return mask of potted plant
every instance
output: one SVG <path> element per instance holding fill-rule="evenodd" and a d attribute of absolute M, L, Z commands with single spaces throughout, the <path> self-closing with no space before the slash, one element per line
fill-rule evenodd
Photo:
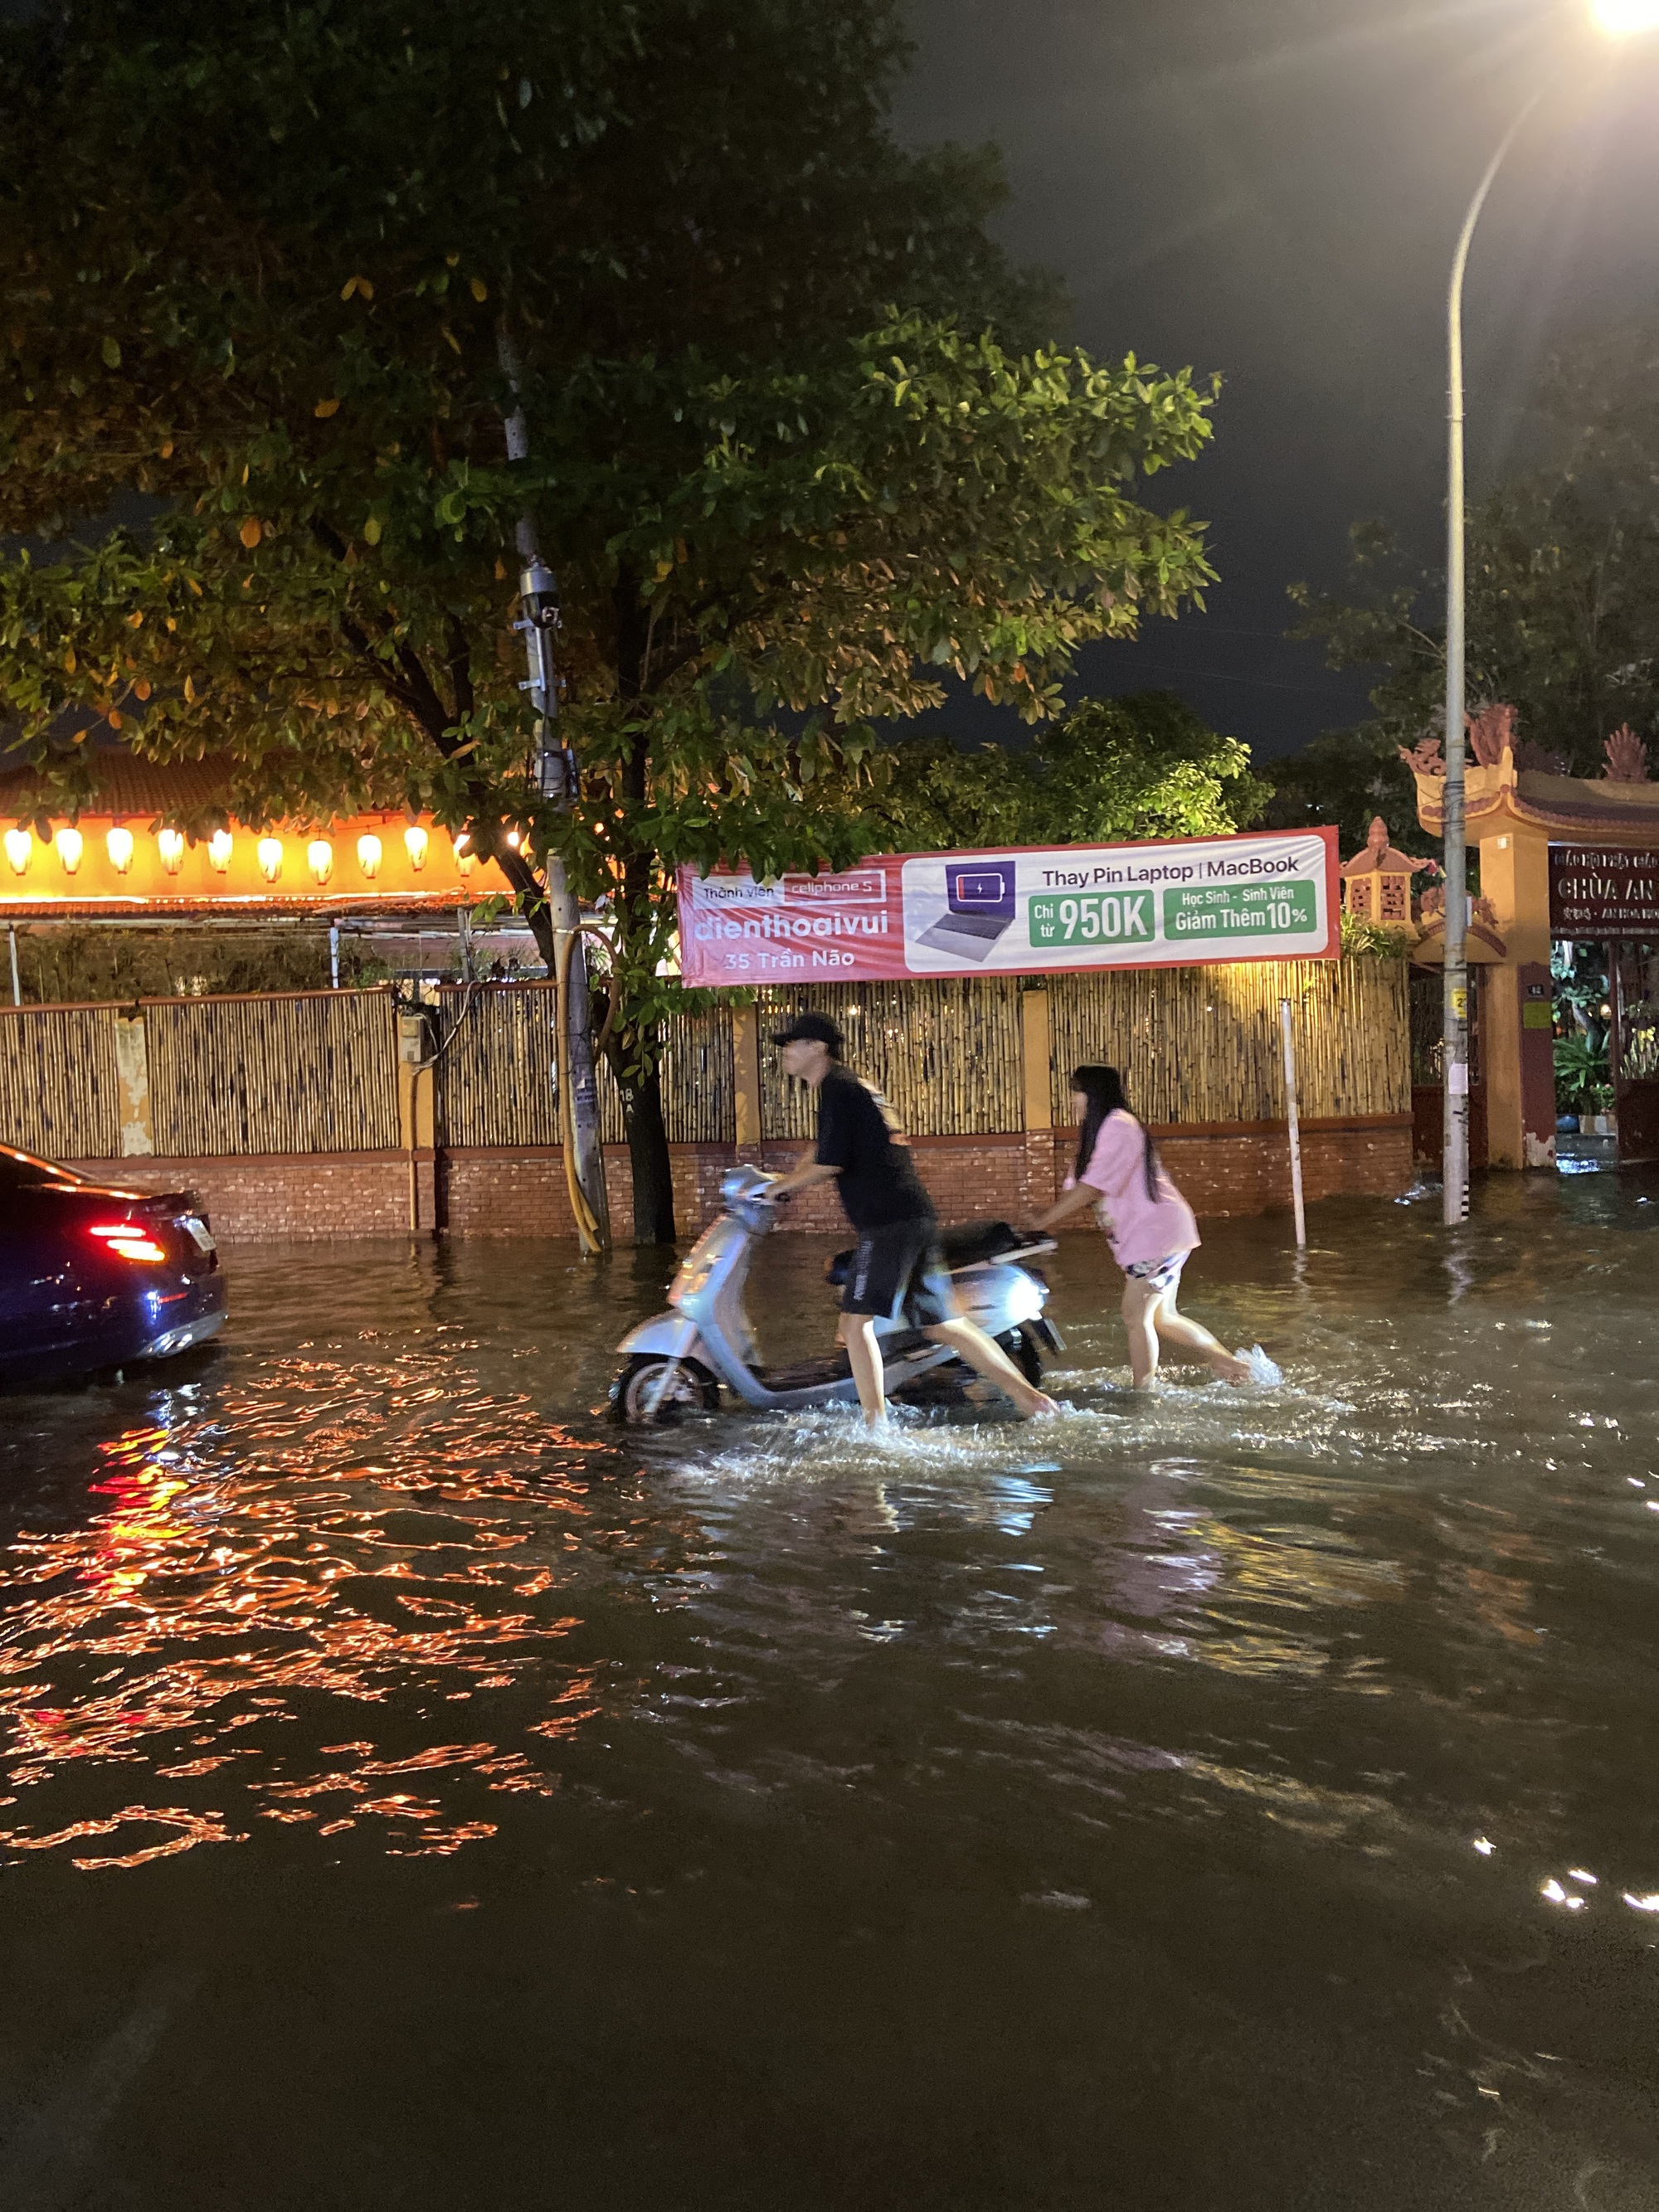
<path fill-rule="evenodd" d="M 1592 1134 L 1599 1103 L 1611 1103 L 1610 1069 L 1606 1045 L 1595 1043 L 1585 1031 L 1578 1031 L 1554 1041 L 1554 1061 L 1558 1109 L 1561 1112 L 1577 1115 L 1581 1132 Z"/>

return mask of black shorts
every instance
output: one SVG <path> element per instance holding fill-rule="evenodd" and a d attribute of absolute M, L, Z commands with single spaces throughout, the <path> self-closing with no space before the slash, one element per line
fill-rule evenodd
<path fill-rule="evenodd" d="M 844 1313 L 905 1320 L 911 1327 L 924 1328 L 955 1317 L 957 1310 L 945 1273 L 936 1220 L 930 1217 L 902 1221 L 862 1231 L 848 1270 L 841 1307 Z"/>

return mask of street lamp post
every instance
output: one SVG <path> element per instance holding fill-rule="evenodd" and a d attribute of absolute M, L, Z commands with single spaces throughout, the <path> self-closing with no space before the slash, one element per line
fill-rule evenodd
<path fill-rule="evenodd" d="M 1500 166 L 1517 135 L 1542 95 L 1535 93 L 1510 125 L 1490 161 L 1468 208 L 1454 253 L 1448 293 L 1448 447 L 1445 703 L 1445 788 L 1443 805 L 1444 881 L 1443 1218 L 1449 1226 L 1466 1219 L 1468 1207 L 1468 999 L 1466 945 L 1468 908 L 1465 811 L 1465 501 L 1462 297 L 1466 266 L 1475 227 Z"/>

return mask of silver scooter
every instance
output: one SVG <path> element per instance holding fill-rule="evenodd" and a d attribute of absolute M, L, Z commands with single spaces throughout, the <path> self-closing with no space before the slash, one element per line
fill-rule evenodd
<path fill-rule="evenodd" d="M 682 1264 L 669 1295 L 671 1310 L 632 1331 L 618 1347 L 627 1361 L 610 1393 L 613 1416 L 629 1425 L 647 1425 L 719 1407 L 722 1386 L 744 1404 L 759 1409 L 787 1410 L 856 1401 L 856 1388 L 843 1348 L 785 1367 L 765 1369 L 744 1307 L 744 1289 L 757 1242 L 775 1227 L 778 1207 L 768 1194 L 775 1178 L 745 1164 L 727 1173 L 720 1187 L 727 1210 L 705 1231 Z M 1033 1385 L 1041 1382 L 1042 1352 L 1064 1349 L 1059 1334 L 1043 1316 L 1048 1285 L 1030 1261 L 1054 1247 L 1052 1240 L 994 1224 L 981 1224 L 941 1232 L 945 1271 L 960 1312 L 998 1341 Z M 888 1395 L 933 1403 L 965 1402 L 978 1378 L 951 1351 L 902 1322 L 877 1319 Z M 830 1282 L 843 1280 L 851 1253 L 843 1253 L 830 1267 Z"/>

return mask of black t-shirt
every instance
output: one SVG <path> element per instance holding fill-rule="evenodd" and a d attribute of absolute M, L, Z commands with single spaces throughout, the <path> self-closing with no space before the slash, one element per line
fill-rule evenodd
<path fill-rule="evenodd" d="M 861 1231 L 902 1221 L 933 1218 L 933 1206 L 916 1173 L 908 1144 L 882 1094 L 842 1066 L 833 1065 L 818 1090 L 817 1164 L 839 1169 L 837 1188 L 851 1224 Z"/>

